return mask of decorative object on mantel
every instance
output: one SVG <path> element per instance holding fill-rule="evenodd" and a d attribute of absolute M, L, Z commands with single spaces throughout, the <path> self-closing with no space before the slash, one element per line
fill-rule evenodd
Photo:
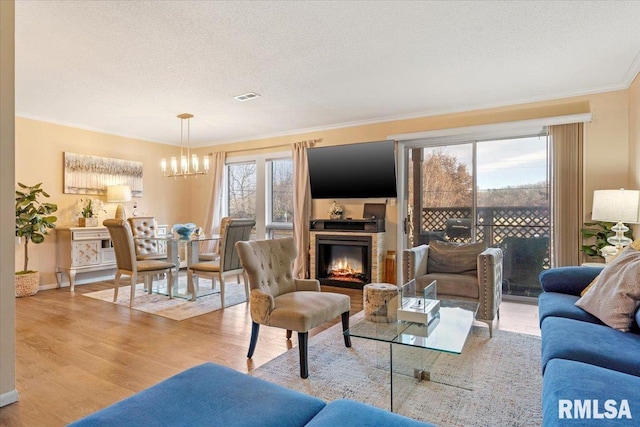
<path fill-rule="evenodd" d="M 172 227 L 172 231 L 177 234 L 182 239 L 189 239 L 197 227 L 197 225 L 193 223 L 188 223 L 184 224 L 176 224 Z"/>
<path fill-rule="evenodd" d="M 28 269 L 28 245 L 30 241 L 36 244 L 42 243 L 48 233 L 47 229 L 55 228 L 55 224 L 57 217 L 50 214 L 57 212 L 57 205 L 52 203 L 40 202 L 39 197 L 51 197 L 41 188 L 42 182 L 31 187 L 18 182 L 19 187 L 25 191 L 16 190 L 16 219 L 15 236 L 24 241 L 24 265 L 23 270 L 15 273 L 15 293 L 16 297 L 22 297 L 34 295 L 38 292 L 39 284 L 39 272 Z"/>
<path fill-rule="evenodd" d="M 131 188 L 127 185 L 112 185 L 107 187 L 107 201 L 111 203 L 118 203 L 117 210 L 116 208 L 115 218 L 118 219 L 126 220 L 126 213 L 122 204 L 122 203 L 131 201 Z"/>
<path fill-rule="evenodd" d="M 332 204 L 331 208 L 329 212 L 330 219 L 341 219 L 344 211 L 342 207 L 336 204 L 336 201 L 333 201 Z"/>
<path fill-rule="evenodd" d="M 82 154 L 64 152 L 64 194 L 85 194 L 106 195 L 108 186 L 117 183 L 129 185 L 133 197 L 142 197 L 143 191 L 143 162 L 116 159 Z"/>
<path fill-rule="evenodd" d="M 191 113 L 182 113 L 177 116 L 181 121 L 180 156 L 180 170 L 178 170 L 178 161 L 176 157 L 171 157 L 170 171 L 167 171 L 167 163 L 166 158 L 162 158 L 161 163 L 161 169 L 165 177 L 185 177 L 190 176 L 207 175 L 209 170 L 209 156 L 205 155 L 203 159 L 203 170 L 200 170 L 200 162 L 197 154 L 190 154 L 190 119 L 194 117 Z M 186 148 L 184 142 L 184 121 L 187 120 L 187 129 Z"/>
<path fill-rule="evenodd" d="M 76 204 L 76 214 L 79 216 L 78 221 L 80 227 L 95 227 L 99 225 L 98 218 L 98 214 L 101 212 L 106 213 L 106 209 L 104 208 L 104 204 L 101 200 L 94 198 L 88 198 L 84 199 L 80 199 Z"/>

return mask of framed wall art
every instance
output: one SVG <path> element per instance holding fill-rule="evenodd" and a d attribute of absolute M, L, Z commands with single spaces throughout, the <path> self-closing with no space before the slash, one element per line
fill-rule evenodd
<path fill-rule="evenodd" d="M 64 194 L 85 194 L 106 195 L 107 186 L 114 185 L 130 185 L 132 197 L 142 197 L 143 191 L 143 162 L 102 157 L 90 155 L 64 152 Z"/>

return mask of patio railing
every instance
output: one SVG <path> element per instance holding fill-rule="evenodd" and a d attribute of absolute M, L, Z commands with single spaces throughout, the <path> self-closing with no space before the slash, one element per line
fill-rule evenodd
<path fill-rule="evenodd" d="M 475 232 L 475 241 L 484 241 L 489 246 L 502 248 L 504 252 L 503 277 L 503 293 L 513 295 L 536 297 L 541 291 L 537 274 L 551 266 L 550 247 L 550 212 L 548 207 L 533 207 L 511 206 L 509 207 L 487 207 L 477 208 L 477 221 L 472 220 L 472 208 L 423 208 L 419 243 L 427 243 L 433 239 L 460 242 L 473 241 Z"/>

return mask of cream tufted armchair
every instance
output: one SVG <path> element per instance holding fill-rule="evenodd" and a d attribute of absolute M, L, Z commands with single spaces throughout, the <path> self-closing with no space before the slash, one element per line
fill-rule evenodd
<path fill-rule="evenodd" d="M 341 315 L 343 332 L 347 331 L 349 327 L 350 296 L 334 293 L 322 292 L 318 280 L 293 278 L 293 265 L 297 252 L 293 237 L 279 239 L 239 242 L 236 245 L 241 262 L 248 276 L 251 289 L 250 298 L 250 309 L 252 320 L 252 332 L 248 354 L 248 358 L 252 357 L 258 338 L 259 324 L 286 329 L 288 340 L 294 330 L 298 333 L 298 342 L 300 358 L 300 377 L 308 378 L 308 331 Z M 350 336 L 344 333 L 345 347 L 351 347 Z"/>
<path fill-rule="evenodd" d="M 136 260 L 166 260 L 167 256 L 166 252 L 160 251 L 159 242 L 154 240 L 142 240 L 137 238 L 143 237 L 156 236 L 157 232 L 157 226 L 155 217 L 131 217 L 127 219 L 131 228 L 134 239 L 136 255 Z"/>
<path fill-rule="evenodd" d="M 500 248 L 485 248 L 484 243 L 460 244 L 436 241 L 431 241 L 429 245 L 422 245 L 403 251 L 402 264 L 402 274 L 403 284 L 415 278 L 417 290 L 421 291 L 435 279 L 437 284 L 437 295 L 439 299 L 450 299 L 474 301 L 480 303 L 475 319 L 486 323 L 489 327 L 489 333 L 492 338 L 494 320 L 499 318 L 499 309 L 502 297 L 503 253 Z"/>

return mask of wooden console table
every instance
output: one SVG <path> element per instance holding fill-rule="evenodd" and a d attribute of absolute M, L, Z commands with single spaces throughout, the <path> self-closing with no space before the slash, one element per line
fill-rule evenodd
<path fill-rule="evenodd" d="M 56 227 L 57 259 L 57 272 L 56 276 L 59 288 L 61 286 L 62 272 L 66 272 L 69 279 L 70 291 L 74 291 L 76 273 L 116 269 L 115 254 L 107 227 Z"/>

